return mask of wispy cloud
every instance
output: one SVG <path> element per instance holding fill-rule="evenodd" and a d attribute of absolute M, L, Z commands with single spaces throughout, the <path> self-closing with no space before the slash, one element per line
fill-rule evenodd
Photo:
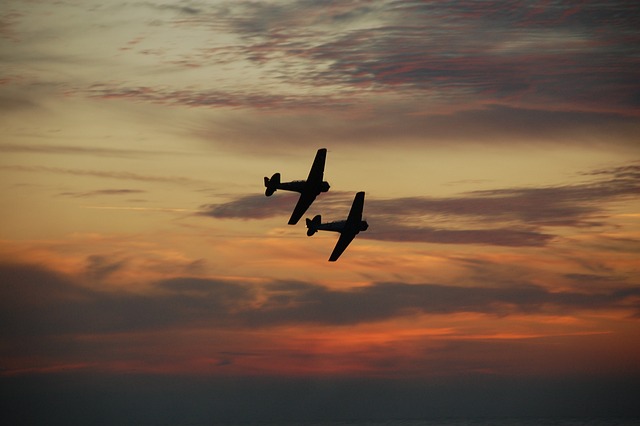
<path fill-rule="evenodd" d="M 62 196 L 67 196 L 77 198 L 86 198 L 98 196 L 103 196 L 120 195 L 124 195 L 139 194 L 147 192 L 143 190 L 133 189 L 101 189 L 103 190 L 98 190 L 79 192 L 65 192 L 58 194 Z"/>
<path fill-rule="evenodd" d="M 504 106 L 495 104 L 475 105 L 465 104 L 462 110 L 425 106 L 423 101 L 410 99 L 396 102 L 392 99 L 373 99 L 369 102 L 354 94 L 351 98 L 326 99 L 310 109 L 309 99 L 292 97 L 285 103 L 277 103 L 272 106 L 280 114 L 252 115 L 235 111 L 212 117 L 193 132 L 204 140 L 216 139 L 230 148 L 257 151 L 265 150 L 264 145 L 290 148 L 298 146 L 301 140 L 315 145 L 339 140 L 341 144 L 359 146 L 375 144 L 384 146 L 393 141 L 404 146 L 450 146 L 473 144 L 503 146 L 514 146 L 531 144 L 556 145 L 560 139 L 564 146 L 597 146 L 615 140 L 616 145 L 634 148 L 640 124 L 637 118 L 606 113 L 561 111 Z"/>
<path fill-rule="evenodd" d="M 116 206 L 94 205 L 84 205 L 80 207 L 87 209 L 102 210 L 118 210 L 129 211 L 152 212 L 179 213 L 193 213 L 198 211 L 196 210 L 186 209 L 182 208 L 160 207 L 150 207 L 128 206 Z M 143 201 L 145 200 L 134 200 L 137 202 Z"/>
<path fill-rule="evenodd" d="M 7 39 L 13 42 L 19 41 L 19 33 L 15 27 L 19 21 L 22 16 L 21 12 L 13 11 L 6 11 L 0 19 L 0 37 Z"/>
<path fill-rule="evenodd" d="M 40 172 L 83 176 L 88 176 L 111 179 L 126 180 L 149 182 L 156 182 L 183 185 L 201 185 L 206 184 L 206 182 L 186 177 L 174 176 L 143 175 L 132 172 L 110 171 L 85 170 L 79 169 L 68 169 L 55 167 L 39 166 L 1 165 L 0 169 L 22 172 Z"/>
<path fill-rule="evenodd" d="M 103 157 L 132 158 L 151 156 L 172 155 L 184 155 L 184 153 L 143 150 L 108 148 L 65 145 L 20 144 L 0 143 L 0 152 L 20 154 L 34 154 L 38 153 L 47 154 L 70 155 L 86 155 Z"/>
<path fill-rule="evenodd" d="M 87 89 L 86 94 L 91 97 L 105 99 L 127 99 L 135 101 L 144 101 L 163 104 L 192 107 L 225 108 L 244 108 L 278 110 L 294 110 L 301 108 L 310 110 L 335 109 L 347 103 L 346 99 L 328 95 L 297 95 L 293 94 L 287 95 L 280 93 L 259 93 L 236 90 L 176 90 L 169 88 L 139 87 L 133 87 L 97 84 Z"/>

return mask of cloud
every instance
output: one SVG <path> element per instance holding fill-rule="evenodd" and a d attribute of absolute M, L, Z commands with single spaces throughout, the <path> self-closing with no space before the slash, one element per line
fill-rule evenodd
<path fill-rule="evenodd" d="M 151 3 L 145 3 L 145 6 L 156 8 L 159 10 L 168 10 L 190 15 L 197 15 L 201 13 L 201 9 L 187 5 L 183 6 L 174 5 L 168 4 L 158 5 Z"/>
<path fill-rule="evenodd" d="M 88 147 L 84 146 L 58 145 L 19 144 L 0 143 L 0 152 L 9 153 L 15 153 L 19 154 L 24 153 L 28 154 L 33 153 L 55 154 L 66 155 L 88 155 L 102 157 L 131 158 L 136 158 L 148 156 L 171 155 L 171 156 L 184 155 L 183 153 L 173 152 L 151 151 L 135 150 L 111 148 Z"/>
<path fill-rule="evenodd" d="M 68 192 L 60 193 L 59 195 L 72 197 L 77 198 L 86 198 L 98 196 L 109 195 L 127 195 L 144 193 L 147 192 L 143 190 L 131 189 L 105 189 L 101 190 L 97 190 L 82 192 Z"/>
<path fill-rule="evenodd" d="M 302 140 L 315 144 L 330 141 L 356 145 L 383 143 L 448 145 L 453 143 L 506 144 L 536 143 L 555 144 L 613 144 L 634 147 L 640 129 L 638 88 L 636 74 L 637 43 L 631 43 L 637 27 L 632 19 L 639 6 L 617 1 L 605 7 L 594 1 L 571 7 L 563 4 L 507 6 L 492 2 L 480 11 L 472 2 L 319 2 L 260 2 L 240 1 L 173 5 L 142 2 L 113 8 L 121 12 L 140 7 L 151 9 L 151 18 L 173 19 L 169 31 L 179 39 L 188 30 L 219 41 L 178 49 L 149 33 L 135 51 L 154 69 L 143 75 L 120 62 L 111 65 L 121 70 L 112 80 L 97 77 L 85 85 L 84 80 L 49 82 L 57 90 L 98 100 L 109 99 L 213 110 L 191 131 L 198 137 L 239 150 L 267 150 L 269 146 L 295 146 Z M 228 68 L 253 76 L 250 82 L 226 77 L 212 86 L 211 75 L 229 75 Z M 15 94 L 0 102 L 0 108 L 27 107 L 30 101 L 15 99 Z M 189 77 L 189 83 L 174 79 L 175 70 Z M 28 60 L 17 55 L 12 62 L 19 63 Z M 65 60 L 65 67 L 79 58 Z M 120 154 L 103 152 L 97 155 Z"/>
<path fill-rule="evenodd" d="M 634 286 L 609 286 L 588 292 L 572 291 L 552 291 L 540 286 L 525 283 L 491 287 L 459 287 L 427 283 L 409 284 L 398 282 L 381 282 L 338 290 L 310 282 L 290 281 L 271 281 L 262 285 L 207 278 L 179 277 L 147 283 L 149 290 L 143 293 L 119 289 L 102 289 L 90 287 L 80 279 L 33 265 L 4 263 L 0 267 L 3 279 L 0 288 L 3 321 L 1 329 L 3 335 L 29 337 L 63 335 L 71 333 L 112 333 L 198 327 L 226 328 L 267 327 L 286 325 L 312 324 L 329 326 L 379 322 L 401 317 L 423 314 L 439 315 L 468 312 L 492 315 L 527 314 L 566 314 L 570 312 L 608 310 L 632 311 L 636 316 L 640 315 L 640 289 Z M 123 264 L 110 262 L 106 258 L 93 256 L 89 260 L 86 277 L 99 280 L 122 268 Z"/>
<path fill-rule="evenodd" d="M 230 149 L 267 153 L 275 147 L 279 149 L 296 148 L 302 140 L 315 146 L 338 141 L 342 144 L 355 146 L 388 145 L 389 141 L 408 146 L 444 146 L 473 144 L 496 146 L 508 146 L 532 144 L 555 145 L 561 141 L 565 145 L 587 146 L 613 142 L 618 146 L 634 148 L 640 125 L 638 118 L 598 112 L 576 112 L 514 107 L 495 104 L 477 105 L 464 102 L 451 108 L 425 104 L 421 101 L 378 98 L 369 100 L 355 93 L 352 97 L 319 100 L 317 107 L 301 99 L 292 98 L 290 103 L 274 105 L 268 109 L 280 113 L 251 115 L 238 111 L 225 111 L 219 115 L 213 115 L 193 131 L 194 135 L 208 141 L 215 139 Z"/>
<path fill-rule="evenodd" d="M 258 2 L 242 1 L 178 6 L 145 4 L 151 8 L 181 13 L 174 18 L 175 29 L 206 31 L 224 42 L 179 51 L 163 50 L 161 72 L 180 66 L 207 68 L 207 76 L 232 68 L 254 73 L 263 84 L 242 84 L 231 79 L 212 88 L 209 80 L 178 86 L 173 82 L 151 86 L 152 79 L 97 81 L 90 85 L 69 87 L 67 92 L 102 99 L 117 99 L 184 107 L 216 109 L 220 113 L 194 132 L 209 140 L 217 140 L 235 147 L 260 149 L 273 143 L 296 145 L 302 139 L 313 141 L 337 140 L 355 144 L 381 142 L 449 144 L 461 141 L 504 144 L 523 143 L 618 143 L 633 147 L 640 129 L 636 55 L 638 48 L 632 41 L 638 27 L 631 17 L 640 9 L 628 2 L 613 2 L 606 6 L 590 1 L 577 6 L 520 4 L 516 7 L 493 2 L 479 10 L 473 2 L 321 2 Z M 146 53 L 163 49 L 154 49 L 151 39 Z"/>
<path fill-rule="evenodd" d="M 40 107 L 40 105 L 31 99 L 26 97 L 17 95 L 13 95 L 5 91 L 5 93 L 0 95 L 0 110 L 6 113 L 9 113 L 22 110 L 26 110 L 35 109 Z M 6 146 L 5 143 L 1 145 Z M 0 86 L 2 86 L 1 81 Z"/>
<path fill-rule="evenodd" d="M 631 308 L 637 313 L 640 307 L 634 299 L 640 293 L 640 289 L 632 287 L 612 290 L 607 294 L 586 294 L 575 292 L 552 292 L 541 287 L 532 285 L 521 285 L 498 288 L 474 288 L 447 286 L 431 284 L 375 283 L 371 285 L 339 291 L 308 283 L 275 283 L 267 288 L 271 295 L 263 309 L 250 312 L 248 316 L 251 324 L 302 322 L 342 325 L 381 321 L 396 317 L 421 313 L 444 314 L 467 312 L 503 315 L 517 313 L 558 313 L 566 310 L 601 309 L 619 307 Z"/>
<path fill-rule="evenodd" d="M 221 108 L 244 108 L 272 110 L 295 110 L 300 108 L 308 110 L 337 109 L 347 101 L 330 95 L 302 95 L 274 93 L 264 93 L 248 92 L 240 90 L 219 90 L 213 89 L 203 90 L 144 87 L 130 87 L 118 85 L 96 84 L 87 89 L 84 93 L 93 98 L 107 99 L 125 99 L 163 104 L 192 107 Z"/>
<path fill-rule="evenodd" d="M 3 335 L 24 336 L 55 335 L 73 333 L 107 333 L 164 328 L 173 326 L 204 323 L 221 325 L 234 318 L 232 311 L 254 300 L 249 287 L 224 281 L 177 278 L 155 283 L 152 294 L 142 294 L 118 290 L 99 290 L 90 288 L 80 279 L 57 273 L 40 266 L 1 264 L 3 279 L 0 288 L 4 320 L 1 327 Z M 122 268 L 124 263 L 109 263 L 105 258 L 92 256 L 89 260 L 86 278 L 103 278 Z"/>
<path fill-rule="evenodd" d="M 636 24 L 631 17 L 638 12 L 638 6 L 620 1 L 605 6 L 596 2 L 588 2 L 579 6 L 569 5 L 542 6 L 530 4 L 507 7 L 503 3 L 489 2 L 480 11 L 473 2 L 407 2 L 385 1 L 373 5 L 368 2 L 352 2 L 345 4 L 297 1 L 279 4 L 248 2 L 226 3 L 209 11 L 212 21 L 195 18 L 191 21 L 182 19 L 181 24 L 213 26 L 219 31 L 221 22 L 229 33 L 236 34 L 246 42 L 237 47 L 237 54 L 260 65 L 278 62 L 288 67 L 289 73 L 280 76 L 290 83 L 333 87 L 337 90 L 349 90 L 355 86 L 380 93 L 389 92 L 412 94 L 485 103 L 489 100 L 513 105 L 524 102 L 545 108 L 549 101 L 564 109 L 630 112 L 638 107 L 636 95 L 626 89 L 635 85 L 635 63 L 624 53 L 637 51 L 637 46 L 623 34 L 638 32 Z"/>
<path fill-rule="evenodd" d="M 206 182 L 186 177 L 176 176 L 143 175 L 132 172 L 102 171 L 75 169 L 71 169 L 43 166 L 0 165 L 0 169 L 15 171 L 36 173 L 41 172 L 82 176 L 88 176 L 112 179 L 167 183 L 179 185 L 206 185 Z"/>
<path fill-rule="evenodd" d="M 20 20 L 23 16 L 23 14 L 19 12 L 10 10 L 6 10 L 2 17 L 0 17 L 0 37 L 13 42 L 20 42 L 19 31 L 15 28 L 19 25 Z"/>
<path fill-rule="evenodd" d="M 637 163 L 623 166 L 589 172 L 586 176 L 595 176 L 598 180 L 570 185 L 539 187 L 509 188 L 468 192 L 455 197 L 444 197 L 440 198 L 416 196 L 382 200 L 369 198 L 366 203 L 364 214 L 372 227 L 360 237 L 385 241 L 402 241 L 459 244 L 486 244 L 504 246 L 543 246 L 553 240 L 554 235 L 540 231 L 542 227 L 568 226 L 573 227 L 592 227 L 603 226 L 607 221 L 606 203 L 634 199 L 640 191 L 640 167 Z M 229 219 L 261 219 L 289 215 L 295 202 L 292 196 L 281 195 L 268 198 L 261 195 L 249 195 L 224 203 L 201 206 L 201 215 Z M 322 203 L 322 214 L 327 218 L 341 219 L 345 214 L 344 206 L 350 202 L 350 194 L 332 191 L 316 202 Z M 439 227 L 432 226 L 435 221 Z"/>
<path fill-rule="evenodd" d="M 482 229 L 465 229 L 461 230 L 451 229 L 442 229 L 420 226 L 407 226 L 386 222 L 375 222 L 380 225 L 369 232 L 361 234 L 360 238 L 384 241 L 401 242 L 416 242 L 446 244 L 478 244 L 515 247 L 526 247 L 545 246 L 554 239 L 553 235 L 540 232 L 535 230 L 504 228 Z"/>
<path fill-rule="evenodd" d="M 457 197 L 437 198 L 413 197 L 385 200 L 369 200 L 367 207 L 371 213 L 384 216 L 403 215 L 425 215 L 429 214 L 477 218 L 488 221 L 513 221 L 532 226 L 596 226 L 602 224 L 597 221 L 607 217 L 602 203 L 635 198 L 640 190 L 640 166 L 635 165 L 626 168 L 628 174 L 617 176 L 616 170 L 609 171 L 610 178 L 598 181 L 568 185 L 533 188 L 509 188 L 468 192 Z"/>
<path fill-rule="evenodd" d="M 226 203 L 210 204 L 202 205 L 198 214 L 219 219 L 263 219 L 285 215 L 290 215 L 297 201 L 298 196 L 291 194 L 284 194 L 273 197 L 267 197 L 263 194 L 258 195 L 250 195 L 241 197 Z"/>
<path fill-rule="evenodd" d="M 100 281 L 115 273 L 122 270 L 127 264 L 127 259 L 113 260 L 106 256 L 98 255 L 92 255 L 87 257 L 87 264 L 85 274 L 91 279 Z"/>

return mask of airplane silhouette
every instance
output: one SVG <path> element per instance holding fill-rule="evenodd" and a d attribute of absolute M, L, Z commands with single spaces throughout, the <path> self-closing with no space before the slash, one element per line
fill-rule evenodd
<path fill-rule="evenodd" d="M 288 224 L 295 225 L 320 193 L 328 191 L 330 187 L 329 183 L 323 180 L 323 176 L 327 150 L 321 147 L 317 152 L 309 174 L 307 180 L 302 180 L 287 182 L 281 182 L 281 177 L 280 173 L 276 173 L 270 178 L 264 176 L 264 183 L 266 188 L 265 193 L 267 197 L 272 195 L 278 189 L 299 192 L 300 196 L 298 201 L 290 218 Z"/>
<path fill-rule="evenodd" d="M 354 198 L 350 211 L 346 220 L 324 223 L 321 220 L 321 215 L 317 215 L 312 219 L 306 219 L 306 223 L 308 230 L 306 235 L 310 236 L 314 235 L 318 230 L 339 232 L 340 236 L 328 261 L 336 261 L 359 232 L 368 230 L 368 223 L 362 219 L 362 214 L 364 203 L 365 192 L 358 192 Z"/>

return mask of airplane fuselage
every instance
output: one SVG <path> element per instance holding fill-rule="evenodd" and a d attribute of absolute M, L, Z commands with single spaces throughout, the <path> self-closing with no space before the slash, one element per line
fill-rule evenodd
<path fill-rule="evenodd" d="M 364 220 L 357 224 L 353 224 L 356 226 L 349 224 L 347 220 L 343 220 L 341 221 L 337 221 L 319 224 L 316 228 L 318 230 L 337 232 L 341 233 L 346 231 L 350 231 L 355 234 L 368 229 L 368 223 Z M 353 226 L 353 229 L 347 229 L 347 228 Z"/>
<path fill-rule="evenodd" d="M 330 187 L 329 182 L 323 181 L 317 183 L 303 180 L 297 180 L 299 181 L 283 182 L 276 186 L 277 189 L 292 191 L 301 193 L 308 192 L 313 194 L 318 195 L 323 192 L 327 192 Z"/>

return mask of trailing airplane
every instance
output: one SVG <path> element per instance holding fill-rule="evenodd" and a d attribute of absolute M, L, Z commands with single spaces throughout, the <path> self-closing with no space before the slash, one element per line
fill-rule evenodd
<path fill-rule="evenodd" d="M 311 219 L 306 218 L 307 233 L 308 237 L 314 235 L 318 230 L 339 232 L 340 236 L 328 261 L 336 261 L 359 232 L 368 230 L 368 223 L 362 219 L 362 214 L 364 203 L 365 192 L 358 192 L 355 197 L 350 211 L 346 220 L 326 223 L 322 223 L 320 214 Z"/>
<path fill-rule="evenodd" d="M 287 182 L 281 182 L 281 177 L 280 173 L 275 173 L 270 179 L 264 176 L 264 183 L 266 188 L 265 195 L 269 198 L 277 189 L 299 192 L 300 196 L 298 201 L 290 218 L 288 224 L 295 225 L 320 193 L 328 191 L 330 187 L 329 183 L 323 180 L 323 176 L 327 150 L 321 147 L 317 152 L 309 174 L 307 180 L 303 180 Z"/>

